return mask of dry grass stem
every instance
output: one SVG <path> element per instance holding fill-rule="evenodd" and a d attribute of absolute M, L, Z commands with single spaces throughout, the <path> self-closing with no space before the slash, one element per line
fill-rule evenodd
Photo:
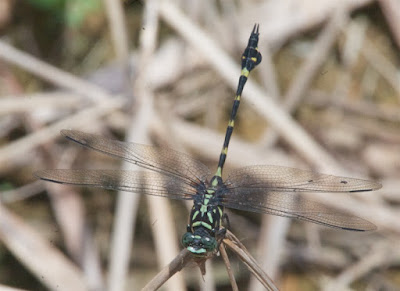
<path fill-rule="evenodd" d="M 85 96 L 89 99 L 95 102 L 98 102 L 108 97 L 106 92 L 101 88 L 71 74 L 61 70 L 42 61 L 13 47 L 5 42 L 0 40 L 0 58 L 44 79 L 62 88 L 71 90 L 73 92 L 81 94 Z"/>
<path fill-rule="evenodd" d="M 122 108 L 125 103 L 125 101 L 121 99 L 112 99 L 112 100 L 100 102 L 98 105 L 82 110 L 75 114 L 71 115 L 44 128 L 8 144 L 0 149 L 0 165 L 6 165 L 12 161 L 17 161 L 22 158 L 20 154 L 22 152 L 26 153 L 33 150 L 34 148 L 59 136 L 60 130 L 62 129 L 74 127 L 81 127 L 86 124 L 87 130 L 91 125 L 88 121 L 101 117 L 115 110 Z M 6 170 L 0 166 L 0 172 Z"/>
<path fill-rule="evenodd" d="M 87 286 L 82 274 L 74 264 L 54 246 L 28 225 L 20 218 L 8 210 L 0 202 L 0 239 L 6 246 L 47 288 L 55 290 L 71 290 L 82 291 L 87 290 Z"/>
<path fill-rule="evenodd" d="M 0 195 L 0 201 L 6 204 L 9 204 L 26 199 L 30 197 L 38 194 L 44 190 L 44 186 L 42 181 L 37 180 L 29 184 L 27 184 L 19 188 L 7 191 L 2 191 Z"/>
<path fill-rule="evenodd" d="M 270 277 L 266 274 L 247 250 L 243 244 L 228 230 L 227 233 L 226 238 L 223 239 L 223 243 L 231 249 L 242 261 L 246 265 L 250 271 L 259 281 L 267 290 L 272 290 L 277 291 L 278 289 L 275 284 Z"/>
<path fill-rule="evenodd" d="M 129 267 L 129 258 L 131 254 L 132 242 L 139 200 L 136 195 L 120 191 L 118 192 L 113 231 L 112 236 L 112 241 L 109 256 L 110 263 L 109 267 L 108 284 L 108 289 L 112 291 L 120 291 L 124 290 Z M 131 84 L 130 86 L 131 76 L 131 69 L 129 63 L 129 54 L 128 33 L 126 29 L 126 22 L 123 7 L 123 3 L 119 1 L 105 0 L 106 12 L 108 19 L 111 35 L 113 48 L 115 52 L 117 63 L 123 73 L 122 75 L 123 81 L 123 86 L 122 91 L 132 105 L 133 92 Z M 128 138 L 136 138 L 129 133 L 132 131 L 130 124 L 126 131 Z M 122 167 L 127 168 L 126 161 Z"/>
<path fill-rule="evenodd" d="M 25 112 L 33 112 L 40 108 L 48 108 L 62 110 L 68 110 L 78 108 L 81 104 L 81 98 L 76 95 L 72 93 L 60 92 L 52 92 L 50 93 L 41 93 L 28 95 L 10 96 L 5 96 L 0 99 L 0 115 L 4 115 L 9 114 Z"/>
<path fill-rule="evenodd" d="M 70 5 L 56 8 L 57 13 L 44 12 L 36 1 L 29 1 L 0 10 L 0 29 L 3 34 L 0 44 L 0 195 L 0 240 L 3 246 L 0 251 L 0 279 L 21 288 L 29 286 L 54 290 L 138 290 L 145 273 L 163 269 L 142 290 L 185 290 L 187 282 L 193 288 L 191 275 L 180 271 L 190 263 L 197 265 L 194 281 L 205 291 L 226 287 L 228 276 L 234 291 L 248 282 L 248 272 L 235 275 L 226 253 L 226 245 L 239 257 L 254 275 L 246 288 L 253 291 L 277 289 L 270 277 L 281 284 L 282 289 L 291 290 L 307 284 L 308 289 L 335 290 L 350 288 L 379 289 L 395 286 L 399 260 L 398 243 L 400 237 L 399 206 L 400 83 L 398 78 L 400 38 L 399 2 L 395 0 L 299 1 L 233 1 L 195 1 L 189 5 L 171 1 L 148 0 L 144 2 L 105 0 L 94 12 L 78 9 L 83 21 L 79 25 L 67 22 L 75 18 Z M 139 205 L 140 195 L 124 192 L 116 199 L 108 195 L 92 198 L 95 192 L 81 196 L 78 189 L 34 182 L 32 173 L 40 168 L 131 169 L 130 165 L 114 163 L 83 151 L 67 142 L 58 140 L 60 129 L 78 129 L 84 131 L 105 133 L 127 141 L 166 146 L 191 155 L 214 170 L 224 137 L 223 133 L 240 72 L 239 58 L 254 22 L 260 23 L 260 49 L 263 61 L 247 82 L 227 160 L 226 175 L 235 167 L 266 164 L 315 169 L 323 173 L 381 181 L 385 188 L 373 193 L 300 193 L 305 198 L 367 219 L 378 226 L 378 231 L 365 233 L 338 231 L 278 217 L 263 219 L 263 230 L 259 231 L 259 221 L 250 216 L 232 213 L 232 228 L 238 236 L 247 238 L 246 246 L 252 250 L 258 247 L 257 263 L 238 239 L 229 232 L 219 247 L 229 275 L 217 259 L 206 268 L 207 259 L 195 258 L 186 250 L 179 251 L 179 238 L 187 218 L 187 212 L 180 213 L 181 204 L 167 200 L 150 197 L 144 210 Z M 56 25 L 38 26 L 50 17 Z M 84 77 L 67 72 L 90 72 Z M 1 284 L 0 290 L 18 290 Z M 302 265 L 302 274 L 294 271 L 298 265 Z M 308 279 L 329 277 L 329 281 Z M 45 190 L 49 196 L 37 196 Z M 1 3 L 17 3 L 12 0 L 5 0 Z"/>
<path fill-rule="evenodd" d="M 156 290 L 159 288 L 169 279 L 176 273 L 182 270 L 189 262 L 193 261 L 193 257 L 191 253 L 187 250 L 183 249 L 173 261 L 167 266 L 163 269 L 148 283 L 146 285 L 142 290 L 143 291 L 151 291 Z"/>
<path fill-rule="evenodd" d="M 379 0 L 378 2 L 380 5 L 383 12 L 386 17 L 388 24 L 390 28 L 391 29 L 398 48 L 400 48 L 400 4 L 398 1 L 394 0 Z"/>
<path fill-rule="evenodd" d="M 219 250 L 221 254 L 223 260 L 228 274 L 231 285 L 233 291 L 237 291 L 239 290 L 236 282 L 228 256 L 225 248 L 223 243 L 222 242 L 219 246 Z"/>

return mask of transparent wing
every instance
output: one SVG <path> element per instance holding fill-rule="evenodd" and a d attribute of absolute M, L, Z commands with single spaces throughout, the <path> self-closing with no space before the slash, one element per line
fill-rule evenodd
<path fill-rule="evenodd" d="M 381 184 L 373 181 L 336 176 L 323 174 L 310 171 L 292 168 L 268 165 L 254 166 L 246 167 L 232 171 L 227 179 L 226 184 L 231 188 L 247 188 L 251 189 L 256 188 L 271 191 L 281 191 L 288 192 L 292 191 L 327 192 L 359 192 L 376 190 L 382 187 Z"/>
<path fill-rule="evenodd" d="M 174 199 L 192 199 L 193 194 L 195 196 L 197 184 L 190 186 L 183 180 L 177 177 L 168 176 L 157 173 L 146 171 L 105 170 L 74 170 L 54 169 L 52 170 L 44 170 L 36 172 L 35 175 L 41 179 L 52 182 L 75 185 L 84 186 L 98 187 L 106 189 L 127 191 L 142 194 L 152 195 L 166 197 Z"/>
<path fill-rule="evenodd" d="M 252 166 L 239 169 L 232 172 L 229 176 L 226 182 L 227 191 L 221 195 L 221 205 L 231 208 L 255 212 L 271 214 L 304 220 L 328 226 L 350 230 L 355 230 L 362 231 L 376 229 L 375 225 L 365 220 L 350 214 L 342 213 L 321 204 L 302 197 L 299 192 L 359 192 L 375 190 L 381 188 L 381 184 L 372 181 L 327 175 L 299 169 L 290 168 L 275 166 Z"/>
<path fill-rule="evenodd" d="M 331 227 L 357 231 L 367 231 L 376 229 L 376 226 L 368 221 L 350 214 L 343 213 L 302 197 L 297 193 L 293 193 L 269 191 L 266 189 L 242 189 L 238 188 L 231 190 L 221 198 L 221 205 L 231 208 L 242 210 L 275 215 L 299 219 Z"/>
<path fill-rule="evenodd" d="M 179 177 L 189 183 L 196 183 L 200 181 L 204 181 L 210 174 L 208 167 L 192 158 L 188 155 L 169 149 L 133 143 L 123 142 L 104 138 L 100 136 L 81 132 L 74 130 L 62 130 L 61 134 L 71 140 L 91 149 L 122 159 L 139 166 L 148 169 L 167 175 L 172 176 Z"/>

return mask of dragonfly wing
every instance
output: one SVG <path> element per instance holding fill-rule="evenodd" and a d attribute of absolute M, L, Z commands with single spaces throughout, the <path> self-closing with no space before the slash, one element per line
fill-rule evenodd
<path fill-rule="evenodd" d="M 376 226 L 368 221 L 353 215 L 341 212 L 328 207 L 322 204 L 301 197 L 300 193 L 269 191 L 267 189 L 247 188 L 233 188 L 221 196 L 221 205 L 231 208 L 248 211 L 277 215 L 286 217 L 299 219 L 331 227 L 345 229 L 345 230 L 362 231 L 375 230 Z"/>
<path fill-rule="evenodd" d="M 127 191 L 142 194 L 152 195 L 166 197 L 174 199 L 192 199 L 192 196 L 196 194 L 196 185 L 189 186 L 186 181 L 176 177 L 169 176 L 147 171 L 104 170 L 75 170 L 54 169 L 38 171 L 35 175 L 43 180 L 64 184 L 69 184 L 73 185 L 97 187 L 106 189 Z"/>
<path fill-rule="evenodd" d="M 363 219 L 350 214 L 337 211 L 322 204 L 306 199 L 300 195 L 300 192 L 359 192 L 375 190 L 381 188 L 381 184 L 373 181 L 327 175 L 305 170 L 275 166 L 252 166 L 239 169 L 232 172 L 226 182 L 227 192 L 221 196 L 221 205 L 231 208 L 262 213 L 271 214 L 300 219 L 333 227 L 351 230 L 357 230 L 362 231 L 376 229 L 375 225 Z"/>
<path fill-rule="evenodd" d="M 86 133 L 74 130 L 62 130 L 61 134 L 71 140 L 91 149 L 128 161 L 141 167 L 167 175 L 181 178 L 194 183 L 205 180 L 210 174 L 208 167 L 192 158 L 189 155 L 165 148 L 159 148 L 151 146 L 108 139 L 101 136 Z"/>
<path fill-rule="evenodd" d="M 381 184 L 373 181 L 328 175 L 305 170 L 269 165 L 255 166 L 246 167 L 233 171 L 229 176 L 226 183 L 229 188 L 240 188 L 263 189 L 267 191 L 274 191 L 295 192 L 299 191 L 320 192 L 359 192 L 376 190 L 382 187 Z"/>

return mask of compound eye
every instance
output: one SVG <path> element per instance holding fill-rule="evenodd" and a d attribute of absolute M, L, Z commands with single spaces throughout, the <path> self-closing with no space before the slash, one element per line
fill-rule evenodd
<path fill-rule="evenodd" d="M 193 234 L 189 232 L 186 232 L 182 237 L 182 244 L 185 248 L 192 244 L 194 240 L 195 239 Z"/>
<path fill-rule="evenodd" d="M 201 238 L 201 242 L 206 250 L 209 251 L 214 251 L 217 247 L 217 242 L 215 238 L 207 236 Z"/>

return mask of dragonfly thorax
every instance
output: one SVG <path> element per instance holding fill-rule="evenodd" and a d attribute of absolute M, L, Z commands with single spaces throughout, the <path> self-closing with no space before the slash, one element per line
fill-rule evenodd
<path fill-rule="evenodd" d="M 216 236 L 220 231 L 222 215 L 223 215 L 223 207 L 219 204 L 218 199 L 219 199 L 218 195 L 223 189 L 222 179 L 219 177 L 213 177 L 208 186 L 209 187 L 201 187 L 194 198 L 194 203 L 190 215 L 190 220 L 187 229 L 187 233 L 184 234 L 182 238 L 182 244 L 191 252 L 198 255 L 214 251 L 217 247 L 217 241 Z"/>

